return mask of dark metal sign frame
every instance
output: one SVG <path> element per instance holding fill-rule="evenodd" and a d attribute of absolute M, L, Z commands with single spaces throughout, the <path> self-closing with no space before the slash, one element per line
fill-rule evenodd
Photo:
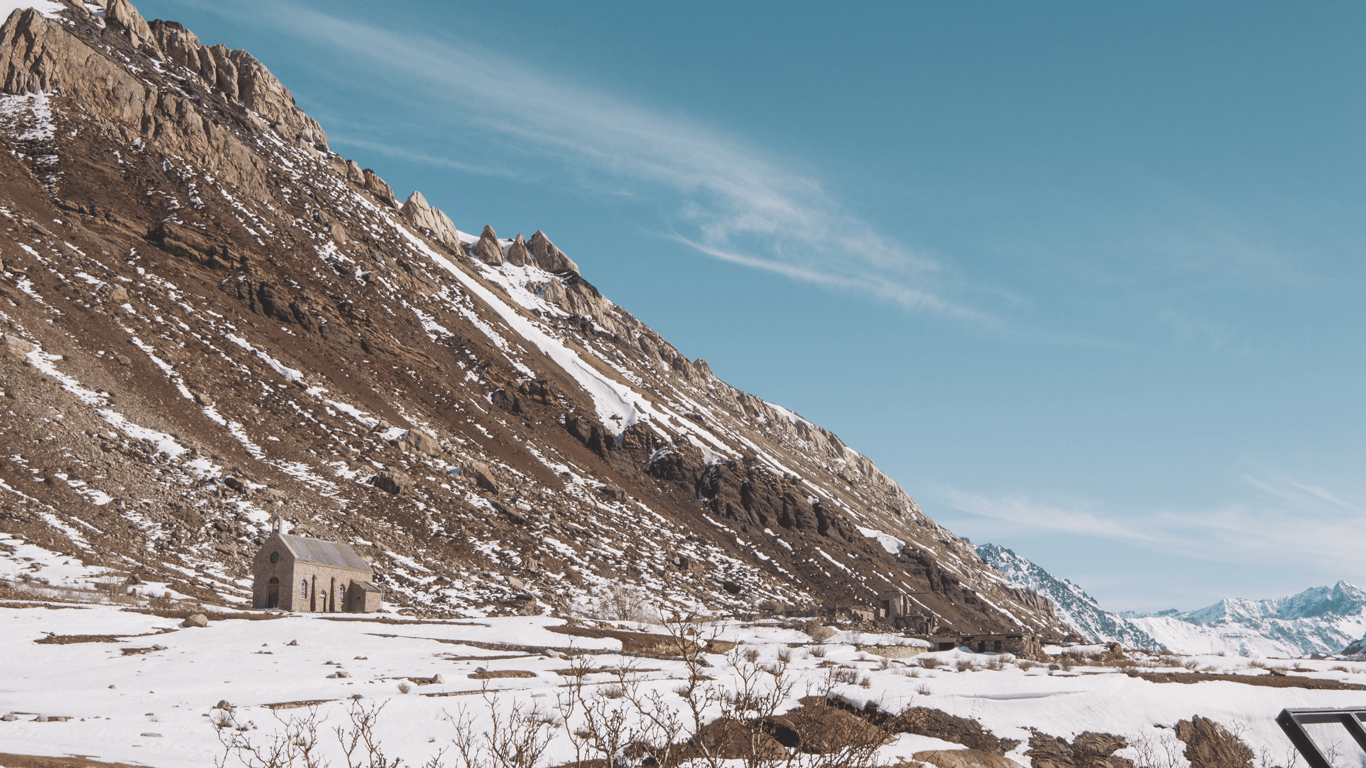
<path fill-rule="evenodd" d="M 1346 709 L 1283 709 L 1276 720 L 1298 752 L 1304 757 L 1310 768 L 1334 768 L 1304 728 L 1305 725 L 1318 724 L 1340 724 L 1345 728 L 1362 750 L 1366 753 L 1366 726 L 1363 726 L 1363 718 L 1366 718 L 1366 708 Z"/>

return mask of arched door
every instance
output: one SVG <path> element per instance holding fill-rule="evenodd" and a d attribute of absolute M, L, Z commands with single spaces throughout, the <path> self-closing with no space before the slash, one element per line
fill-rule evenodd
<path fill-rule="evenodd" d="M 278 609 L 280 600 L 280 580 L 276 577 L 271 577 L 268 583 L 268 589 L 266 605 L 267 609 Z"/>

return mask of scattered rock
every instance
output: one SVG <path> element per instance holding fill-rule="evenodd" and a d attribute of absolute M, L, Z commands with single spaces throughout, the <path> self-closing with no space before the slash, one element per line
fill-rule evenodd
<path fill-rule="evenodd" d="M 162 734 L 150 732 L 145 732 L 140 734 L 141 737 L 150 738 L 162 738 Z"/>
<path fill-rule="evenodd" d="M 234 708 L 232 704 L 226 700 L 221 700 L 215 705 L 215 709 L 226 710 L 231 710 Z"/>
<path fill-rule="evenodd" d="M 199 405 L 205 407 L 212 407 L 214 403 L 211 398 L 201 392 L 192 392 L 194 402 Z"/>
<path fill-rule="evenodd" d="M 23 360 L 34 348 L 32 344 L 16 336 L 9 334 L 0 335 L 0 351 L 12 358 L 19 360 Z"/>
<path fill-rule="evenodd" d="M 410 429 L 402 435 L 400 439 L 416 450 L 433 457 L 440 455 L 442 450 L 438 442 L 433 437 L 419 429 Z"/>
<path fill-rule="evenodd" d="M 121 305 L 129 301 L 129 295 L 127 291 L 124 287 L 110 283 L 104 283 L 97 287 L 96 294 L 100 297 L 115 304 Z"/>
<path fill-rule="evenodd" d="M 232 489 L 242 493 L 250 493 L 250 487 L 240 478 L 230 476 L 223 479 L 223 484 Z"/>
<path fill-rule="evenodd" d="M 125 367 L 131 365 L 131 360 L 127 356 L 120 354 L 116 354 L 114 357 L 118 364 Z"/>
<path fill-rule="evenodd" d="M 439 673 L 430 678 L 429 684 L 445 684 L 445 680 L 444 676 Z"/>
<path fill-rule="evenodd" d="M 12 713 L 8 713 L 0 717 L 0 721 L 9 722 L 13 722 L 18 720 L 18 717 Z"/>
<path fill-rule="evenodd" d="M 300 644 L 295 640 L 291 640 L 290 642 L 285 645 L 289 646 L 297 646 Z"/>
<path fill-rule="evenodd" d="M 190 616 L 183 621 L 180 626 L 188 628 L 202 628 L 207 626 L 208 622 L 207 616 L 201 613 L 197 613 Z"/>
<path fill-rule="evenodd" d="M 352 677 L 348 672 L 339 670 L 327 676 L 328 679 L 343 679 Z"/>
<path fill-rule="evenodd" d="M 497 495 L 500 493 L 499 487 L 487 465 L 481 462 L 473 462 L 470 467 L 471 473 L 478 487 L 492 494 Z"/>
<path fill-rule="evenodd" d="M 541 653 L 548 658 L 561 659 L 565 658 L 564 654 L 554 649 L 547 648 Z"/>
<path fill-rule="evenodd" d="M 372 482 L 374 486 L 389 493 L 401 496 L 410 494 L 414 486 L 412 478 L 402 471 L 391 469 L 391 470 L 377 474 Z"/>
<path fill-rule="evenodd" d="M 613 500 L 622 501 L 626 499 L 626 495 L 625 491 L 615 484 L 608 484 L 598 489 L 599 493 Z"/>
<path fill-rule="evenodd" d="M 510 588 L 519 592 L 525 589 L 525 583 L 520 579 L 514 576 L 507 576 L 507 582 Z"/>

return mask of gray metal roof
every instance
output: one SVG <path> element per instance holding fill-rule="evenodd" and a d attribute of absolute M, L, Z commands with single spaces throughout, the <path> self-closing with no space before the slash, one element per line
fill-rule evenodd
<path fill-rule="evenodd" d="M 355 582 L 363 591 L 380 593 L 382 591 L 375 585 L 369 582 Z"/>
<path fill-rule="evenodd" d="M 293 535 L 279 534 L 279 538 L 295 557 L 297 561 L 324 564 L 348 569 L 370 571 L 373 567 L 359 556 L 349 545 Z"/>

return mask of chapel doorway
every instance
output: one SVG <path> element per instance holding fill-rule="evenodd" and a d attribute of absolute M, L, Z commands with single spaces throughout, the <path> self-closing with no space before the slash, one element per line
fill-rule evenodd
<path fill-rule="evenodd" d="M 268 581 L 267 609 L 278 609 L 280 598 L 280 583 L 278 577 L 273 577 Z"/>

